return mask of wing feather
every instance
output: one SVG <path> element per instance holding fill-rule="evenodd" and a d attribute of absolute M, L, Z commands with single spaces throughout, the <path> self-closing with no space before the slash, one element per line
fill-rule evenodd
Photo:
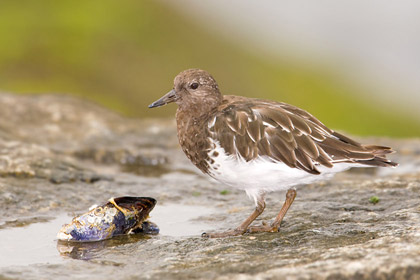
<path fill-rule="evenodd" d="M 387 147 L 363 145 L 343 135 L 331 130 L 306 111 L 288 104 L 255 99 L 228 96 L 224 98 L 230 98 L 234 102 L 226 102 L 217 112 L 214 124 L 210 130 L 210 135 L 218 141 L 228 154 L 240 156 L 247 161 L 264 156 L 274 161 L 282 162 L 290 167 L 300 169 L 312 174 L 321 174 L 316 167 L 321 165 L 330 168 L 336 163 L 345 162 L 356 162 L 371 165 L 396 165 L 383 156 L 393 151 Z"/>

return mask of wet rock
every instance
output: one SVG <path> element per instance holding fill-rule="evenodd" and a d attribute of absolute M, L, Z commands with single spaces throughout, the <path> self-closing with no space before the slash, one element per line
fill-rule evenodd
<path fill-rule="evenodd" d="M 354 169 L 337 175 L 331 180 L 298 188 L 298 196 L 285 218 L 279 233 L 264 233 L 224 239 L 203 239 L 199 236 L 202 231 L 220 230 L 235 227 L 252 211 L 253 204 L 243 192 L 231 189 L 207 178 L 196 171 L 178 148 L 174 120 L 137 120 L 127 119 L 88 102 L 64 96 L 17 96 L 10 94 L 0 94 L 0 206 L 0 245 L 4 254 L 0 255 L 0 277 L 39 279 L 48 275 L 64 279 L 84 278 L 88 277 L 122 279 L 134 278 L 147 279 L 404 279 L 420 279 L 420 139 L 395 140 L 379 138 L 362 141 L 392 146 L 399 152 L 391 156 L 401 165 L 395 169 Z M 63 246 L 53 240 L 61 224 L 50 229 L 52 238 L 36 243 L 41 231 L 62 215 L 82 213 L 90 206 L 113 197 L 126 195 L 155 197 L 158 201 L 152 216 L 163 232 L 157 236 L 147 237 L 129 236 L 89 245 Z M 283 202 L 285 193 L 273 193 L 268 196 L 266 211 L 256 223 L 273 219 Z M 21 228 L 25 229 L 26 235 L 9 239 Z M 27 239 L 33 239 L 32 243 L 23 243 Z M 377 197 L 376 203 L 372 203 L 372 197 Z"/>
<path fill-rule="evenodd" d="M 156 124 L 151 126 L 144 122 L 124 119 L 118 115 L 86 101 L 63 96 L 16 96 L 8 94 L 0 94 L 0 168 L 0 176 L 33 177 L 47 178 L 56 183 L 71 182 L 79 180 L 89 182 L 100 180 L 106 178 L 86 168 L 80 170 L 73 161 L 80 160 L 103 164 L 119 164 L 123 168 L 145 174 L 152 169 L 148 167 L 158 168 L 167 163 L 167 158 L 163 155 L 162 150 L 154 147 L 166 147 L 167 143 L 155 136 L 165 125 Z M 165 139 L 174 139 L 173 129 L 168 130 L 173 135 Z"/>
<path fill-rule="evenodd" d="M 68 159 L 59 156 L 47 147 L 31 143 L 25 143 L 14 141 L 0 141 L 0 176 L 3 177 L 31 178 L 32 177 L 48 179 L 50 182 L 57 183 L 81 181 L 86 182 L 94 182 L 103 179 L 110 180 L 107 176 L 96 174 L 92 171 L 77 167 Z"/>

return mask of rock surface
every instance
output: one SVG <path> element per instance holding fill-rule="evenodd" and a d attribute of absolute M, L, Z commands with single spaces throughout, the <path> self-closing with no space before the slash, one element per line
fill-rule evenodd
<path fill-rule="evenodd" d="M 201 239 L 200 232 L 233 228 L 252 211 L 253 205 L 243 192 L 233 190 L 212 181 L 196 171 L 179 149 L 173 120 L 136 120 L 124 118 L 88 102 L 61 96 L 19 96 L 2 93 L 0 97 L 0 241 L 2 252 L 0 258 L 0 279 L 80 278 L 101 279 L 275 279 L 420 279 L 420 140 L 365 139 L 361 141 L 392 146 L 398 152 L 391 157 L 401 165 L 395 169 L 358 169 L 339 174 L 330 181 L 299 187 L 297 198 L 287 215 L 279 233 L 264 233 L 224 239 Z M 83 244 L 69 244 L 57 242 L 54 238 L 61 226 L 60 222 L 68 222 L 74 214 L 86 211 L 89 206 L 122 195 L 149 196 L 156 198 L 158 203 L 150 218 L 162 228 L 159 236 L 126 236 L 102 242 Z M 284 193 L 274 193 L 268 196 L 266 211 L 256 223 L 273 218 L 283 202 Z M 379 202 L 373 204 L 372 196 L 378 197 Z"/>

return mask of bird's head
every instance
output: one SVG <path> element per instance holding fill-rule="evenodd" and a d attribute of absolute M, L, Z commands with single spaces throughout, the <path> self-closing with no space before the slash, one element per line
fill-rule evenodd
<path fill-rule="evenodd" d="M 199 69 L 190 69 L 182 72 L 175 77 L 174 82 L 174 88 L 158 100 L 149 105 L 149 108 L 153 108 L 162 106 L 172 102 L 177 103 L 180 108 L 202 107 L 213 108 L 220 104 L 222 100 L 222 96 L 219 90 L 218 84 L 215 80 L 207 71 Z"/>

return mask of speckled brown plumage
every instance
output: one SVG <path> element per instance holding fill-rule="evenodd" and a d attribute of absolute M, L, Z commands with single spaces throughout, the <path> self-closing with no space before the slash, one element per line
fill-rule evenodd
<path fill-rule="evenodd" d="M 225 96 L 221 104 L 216 111 L 211 113 L 208 122 L 214 121 L 214 125 L 209 129 L 211 137 L 218 140 L 223 148 L 230 154 L 238 154 L 247 161 L 252 160 L 260 156 L 267 156 L 277 161 L 282 162 L 293 168 L 301 169 L 313 174 L 319 174 L 316 165 L 331 167 L 336 163 L 357 163 L 378 166 L 396 166 L 393 162 L 386 159 L 385 155 L 393 151 L 388 147 L 367 145 L 363 145 L 351 139 L 328 128 L 310 114 L 303 110 L 288 104 L 259 99 L 255 99 L 233 96 Z"/>
<path fill-rule="evenodd" d="M 179 105 L 176 115 L 179 143 L 187 156 L 200 170 L 206 173 L 208 169 L 208 152 L 213 148 L 208 140 L 208 136 L 218 141 L 228 154 L 242 156 L 247 162 L 260 156 L 267 156 L 276 161 L 282 162 L 293 168 L 301 169 L 312 174 L 320 174 L 316 166 L 321 165 L 331 167 L 336 163 L 347 162 L 378 166 L 395 166 L 396 164 L 386 159 L 385 155 L 393 151 L 388 147 L 361 144 L 328 128 L 312 115 L 301 109 L 291 105 L 267 100 L 248 98 L 237 96 L 221 96 L 216 82 L 207 72 L 200 70 L 187 70 L 176 77 L 174 89 L 178 92 L 182 92 L 190 84 L 196 81 L 200 84 L 201 91 L 208 94 L 185 94 L 177 101 Z"/>

